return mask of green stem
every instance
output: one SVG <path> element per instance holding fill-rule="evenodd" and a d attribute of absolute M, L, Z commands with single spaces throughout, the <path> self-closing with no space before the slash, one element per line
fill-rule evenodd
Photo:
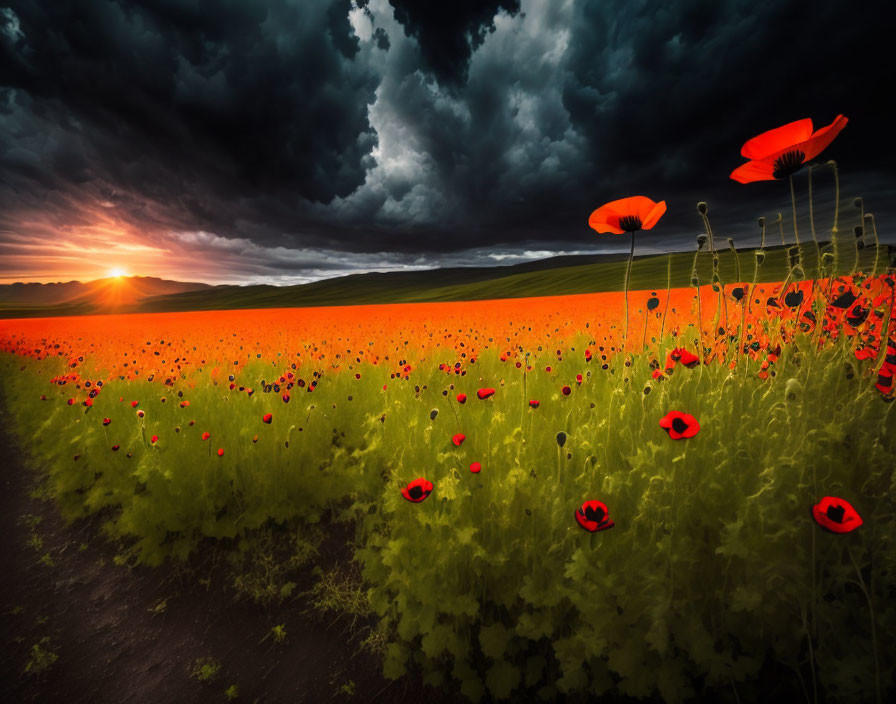
<path fill-rule="evenodd" d="M 850 547 L 847 545 L 847 551 L 851 561 L 856 570 L 859 581 L 859 585 L 867 601 L 869 610 L 875 673 L 875 701 L 880 704 L 881 700 L 879 664 L 875 622 L 875 615 L 871 596 L 868 591 L 865 584 L 858 565 L 853 556 Z"/>
<path fill-rule="evenodd" d="M 666 302 L 663 315 L 660 334 L 658 344 L 661 344 L 663 338 L 666 318 L 669 306 L 671 289 L 672 256 L 671 253 L 667 256 L 667 279 Z"/>
<path fill-rule="evenodd" d="M 623 338 L 623 351 L 625 350 L 627 341 L 629 323 L 628 310 L 628 291 L 635 244 L 635 233 L 631 232 L 631 246 L 625 275 L 624 290 L 625 322 L 625 330 Z"/>

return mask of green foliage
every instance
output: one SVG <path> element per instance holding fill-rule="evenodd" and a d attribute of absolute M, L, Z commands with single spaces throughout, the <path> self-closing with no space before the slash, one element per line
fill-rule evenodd
<path fill-rule="evenodd" d="M 321 520 L 353 521 L 362 580 L 345 568 L 323 571 L 309 593 L 316 609 L 359 618 L 374 614 L 379 622 L 365 643 L 383 656 L 383 673 L 393 679 L 414 671 L 434 685 L 455 679 L 469 699 L 509 699 L 527 688 L 546 700 L 573 693 L 685 700 L 703 687 L 752 700 L 767 694 L 754 689 L 762 668 L 774 667 L 818 686 L 832 702 L 874 700 L 876 658 L 883 690 L 893 689 L 896 574 L 896 492 L 894 410 L 873 388 L 874 362 L 855 360 L 848 339 L 818 350 L 808 338 L 787 345 L 768 380 L 757 379 L 759 362 L 741 358 L 733 369 L 720 364 L 678 369 L 664 382 L 651 381 L 650 354 L 611 359 L 607 371 L 582 359 L 588 336 L 567 340 L 563 359 L 532 351 L 533 374 L 500 361 L 495 348 L 480 353 L 465 377 L 446 375 L 412 349 L 404 354 L 416 371 L 410 381 L 392 379 L 386 366 L 365 368 L 362 381 L 340 372 L 284 405 L 275 393 L 233 400 L 206 368 L 178 382 L 191 398 L 189 410 L 178 408 L 174 390 L 145 381 L 110 382 L 91 410 L 64 406 L 64 390 L 46 386 L 59 361 L 33 362 L 20 374 L 21 359 L 1 358 L 6 398 L 16 398 L 15 428 L 36 468 L 47 472 L 46 491 L 70 518 L 99 515 L 130 561 L 150 565 L 183 560 L 211 541 L 227 549 L 237 593 L 264 604 L 293 596 L 300 571 L 309 569 L 322 546 Z M 823 533 L 808 510 L 824 494 L 847 497 L 866 521 L 860 530 L 842 536 Z M 606 502 L 616 527 L 589 535 L 573 521 L 574 509 L 593 497 Z M 703 429 L 692 439 L 674 442 L 659 428 L 658 419 L 673 408 L 695 415 Z M 435 484 L 433 494 L 419 505 L 403 500 L 399 488 L 421 475 Z M 270 361 L 246 364 L 240 378 L 256 387 L 273 373 Z M 191 674 L 204 681 L 219 674 L 215 661 L 197 661 Z M 658 356 L 696 336 L 687 330 L 656 345 Z M 113 414 L 117 454 L 97 418 Z M 117 400 L 141 398 L 142 421 Z M 579 372 L 585 376 L 568 397 L 558 391 Z M 484 385 L 498 389 L 494 397 L 480 402 L 474 392 Z M 460 448 L 449 441 L 459 431 L 468 437 Z M 219 438 L 228 450 L 222 458 L 213 453 Z M 258 419 L 267 411 L 276 415 L 270 427 Z M 470 399 L 461 407 L 453 399 L 462 390 Z M 472 461 L 482 462 L 481 474 L 469 473 Z"/>
<path fill-rule="evenodd" d="M 190 676 L 206 684 L 211 684 L 219 677 L 220 671 L 222 666 L 220 662 L 213 658 L 198 658 L 194 663 L 190 672 Z"/>
<path fill-rule="evenodd" d="M 48 637 L 42 637 L 39 642 L 34 644 L 31 649 L 30 656 L 25 666 L 24 670 L 26 674 L 33 675 L 40 677 L 48 671 L 58 659 L 58 655 L 51 649 L 51 639 Z"/>

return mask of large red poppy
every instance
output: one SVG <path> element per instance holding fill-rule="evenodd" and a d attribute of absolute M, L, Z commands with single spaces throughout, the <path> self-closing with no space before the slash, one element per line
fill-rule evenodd
<path fill-rule="evenodd" d="M 418 503 L 423 501 L 430 495 L 433 490 L 433 484 L 424 478 L 419 478 L 410 482 L 401 489 L 401 493 L 404 498 L 411 502 Z"/>
<path fill-rule="evenodd" d="M 583 505 L 575 511 L 575 517 L 578 524 L 587 531 L 593 533 L 611 528 L 616 524 L 609 518 L 607 506 L 602 502 L 595 500 L 590 500 L 583 503 Z"/>
<path fill-rule="evenodd" d="M 592 212 L 589 218 L 589 226 L 601 233 L 607 233 L 620 234 L 653 228 L 666 210 L 665 200 L 658 203 L 644 196 L 634 196 L 613 201 L 602 206 Z"/>
<path fill-rule="evenodd" d="M 848 120 L 841 114 L 829 125 L 813 132 L 813 121 L 808 118 L 796 121 L 763 133 L 747 141 L 742 147 L 741 154 L 750 161 L 734 170 L 730 176 L 733 180 L 743 183 L 784 178 L 796 172 L 805 163 L 814 158 L 826 148 L 846 125 Z"/>
<path fill-rule="evenodd" d="M 820 502 L 812 507 L 811 513 L 815 521 L 824 529 L 830 532 L 841 534 L 848 533 L 862 525 L 863 520 L 850 503 L 841 498 L 828 496 L 822 498 Z"/>
<path fill-rule="evenodd" d="M 694 437 L 698 432 L 700 427 L 696 419 L 691 415 L 677 411 L 671 411 L 659 421 L 660 427 L 667 431 L 671 439 L 681 439 Z"/>

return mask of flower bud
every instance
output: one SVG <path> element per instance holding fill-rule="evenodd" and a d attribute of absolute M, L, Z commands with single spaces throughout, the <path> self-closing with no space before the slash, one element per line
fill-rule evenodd
<path fill-rule="evenodd" d="M 766 220 L 764 216 L 760 216 L 758 219 L 758 223 L 760 227 L 764 227 L 765 225 Z"/>
<path fill-rule="evenodd" d="M 702 201 L 697 203 L 697 208 L 698 212 L 702 215 L 706 215 L 708 211 L 707 204 L 706 202 Z"/>

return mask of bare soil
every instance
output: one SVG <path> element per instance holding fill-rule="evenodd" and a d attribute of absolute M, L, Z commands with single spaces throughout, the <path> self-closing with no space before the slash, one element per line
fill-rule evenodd
<path fill-rule="evenodd" d="M 237 702 L 358 702 L 450 704 L 464 701 L 456 691 L 436 691 L 410 676 L 393 682 L 382 678 L 378 656 L 360 649 L 360 630 L 341 618 L 335 622 L 313 611 L 304 596 L 269 609 L 235 598 L 221 571 L 207 561 L 196 564 L 188 577 L 170 567 L 131 568 L 114 564 L 116 548 L 101 535 L 98 520 L 65 523 L 52 502 L 31 498 L 36 479 L 6 429 L 8 419 L 0 414 L 0 640 L 0 702 L 96 703 L 226 702 L 225 690 L 233 684 L 238 690 Z M 346 560 L 350 555 L 348 528 L 333 525 L 319 552 L 329 560 Z M 34 646 L 48 637 L 41 649 L 54 653 L 57 659 L 39 674 L 25 672 Z M 190 675 L 196 660 L 210 657 L 222 664 L 218 676 L 209 684 Z M 286 640 L 278 645 L 269 635 L 271 627 L 282 624 L 286 631 Z M 312 585 L 311 574 L 299 590 Z"/>

